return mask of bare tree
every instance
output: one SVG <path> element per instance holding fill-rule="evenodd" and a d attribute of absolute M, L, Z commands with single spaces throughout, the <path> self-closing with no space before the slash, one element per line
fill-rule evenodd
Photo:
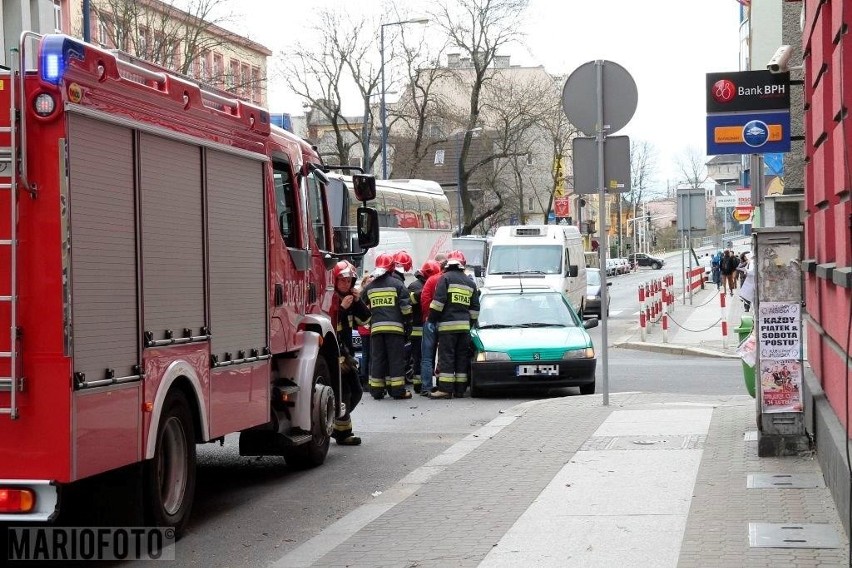
<path fill-rule="evenodd" d="M 682 182 L 693 188 L 701 188 L 708 178 L 703 156 L 697 148 L 693 147 L 687 147 L 677 159 L 676 163 L 679 171 L 682 177 Z"/>
<path fill-rule="evenodd" d="M 626 201 L 632 206 L 637 206 L 642 202 L 655 178 L 657 166 L 657 151 L 653 144 L 646 140 L 631 140 L 630 147 L 631 189 L 625 196 Z"/>
<path fill-rule="evenodd" d="M 485 122 L 494 128 L 489 130 L 494 146 L 492 152 L 473 164 L 472 169 L 497 161 L 498 174 L 494 188 L 510 205 L 510 212 L 516 213 L 521 224 L 527 221 L 528 208 L 524 201 L 532 199 L 546 215 L 552 205 L 553 191 L 555 187 L 555 161 L 548 133 L 542 126 L 552 119 L 553 101 L 558 100 L 558 92 L 552 79 L 543 71 L 530 70 L 522 79 L 492 81 L 482 93 L 482 115 Z M 475 215 L 471 222 L 471 229 L 492 213 L 486 210 Z"/>
<path fill-rule="evenodd" d="M 309 126 L 321 123 L 331 139 L 327 146 L 332 148 L 333 161 L 342 164 L 348 164 L 352 148 L 359 145 L 363 135 L 359 127 L 352 124 L 343 113 L 343 93 L 351 80 L 350 61 L 365 53 L 362 45 L 367 39 L 358 39 L 366 24 L 364 20 L 354 24 L 337 12 L 326 10 L 318 14 L 318 22 L 312 27 L 316 33 L 311 35 L 314 41 L 299 44 L 284 60 L 283 77 L 290 89 L 305 100 L 306 106 L 310 108 L 308 115 Z M 318 143 L 319 130 L 312 132 L 309 128 L 308 137 Z M 369 88 L 362 88 L 362 93 L 366 93 L 365 100 L 369 101 Z"/>
<path fill-rule="evenodd" d="M 529 0 L 457 0 L 453 2 L 446 0 L 435 10 L 434 20 L 448 37 L 450 45 L 458 48 L 472 63 L 471 72 L 459 77 L 462 88 L 469 88 L 468 108 L 465 114 L 458 166 L 459 191 L 463 207 L 463 218 L 461 234 L 466 234 L 483 220 L 481 214 L 478 219 L 473 219 L 474 206 L 468 191 L 468 181 L 476 169 L 484 165 L 481 160 L 469 166 L 466 164 L 471 141 L 471 131 L 480 126 L 480 115 L 483 109 L 482 91 L 495 75 L 494 63 L 499 51 L 521 37 L 517 23 L 519 14 L 526 9 Z"/>

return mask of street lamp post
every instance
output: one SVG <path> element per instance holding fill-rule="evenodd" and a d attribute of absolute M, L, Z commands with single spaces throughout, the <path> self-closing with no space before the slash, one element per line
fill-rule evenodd
<path fill-rule="evenodd" d="M 463 226 L 462 211 L 461 184 L 463 167 L 462 156 L 462 139 L 469 133 L 474 133 L 482 131 L 482 127 L 478 127 L 460 132 L 456 135 L 457 143 L 457 184 L 457 219 L 458 223 L 457 236 L 461 236 Z"/>
<path fill-rule="evenodd" d="M 381 92 L 380 114 L 382 137 L 381 135 L 382 179 L 388 179 L 387 154 L 387 137 L 385 87 L 385 61 L 384 57 L 385 31 L 385 27 L 397 25 L 401 26 L 410 23 L 425 24 L 430 21 L 426 18 L 419 18 L 386 23 L 380 25 L 380 60 Z"/>

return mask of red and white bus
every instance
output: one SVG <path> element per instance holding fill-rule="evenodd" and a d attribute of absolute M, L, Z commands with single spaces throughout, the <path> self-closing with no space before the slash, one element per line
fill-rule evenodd
<path fill-rule="evenodd" d="M 329 188 L 320 158 L 307 142 L 269 124 L 269 112 L 141 61 L 134 61 L 66 36 L 25 33 L 13 70 L 0 70 L 0 224 L 0 522 L 49 521 L 57 515 L 65 485 L 131 464 L 143 464 L 144 477 L 146 521 L 154 526 L 186 527 L 192 505 L 195 481 L 195 445 L 240 432 L 240 452 L 245 455 L 281 455 L 296 467 L 322 464 L 328 450 L 339 385 L 338 350 L 331 313 L 333 245 L 327 202 Z M 359 209 L 361 248 L 377 242 L 379 233 L 368 229 L 376 211 Z M 358 185 L 370 199 L 373 178 L 361 175 Z M 30 60 L 38 61 L 34 69 L 19 70 Z"/>
<path fill-rule="evenodd" d="M 452 232 L 449 200 L 438 182 L 418 179 L 376 180 L 376 198 L 367 204 L 378 211 L 380 239 L 379 244 L 367 252 L 363 259 L 362 268 L 368 272 L 373 268 L 376 255 L 385 252 L 407 251 L 412 257 L 415 271 L 427 260 L 432 259 L 438 252 L 447 253 L 452 249 Z M 355 225 L 357 200 L 353 192 L 352 177 L 329 173 L 330 190 L 329 205 L 335 229 L 336 250 L 359 253 L 357 245 L 353 246 L 356 229 Z"/>

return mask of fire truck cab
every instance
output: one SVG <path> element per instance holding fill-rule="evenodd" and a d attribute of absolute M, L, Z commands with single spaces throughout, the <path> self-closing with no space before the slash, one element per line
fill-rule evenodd
<path fill-rule="evenodd" d="M 340 384 L 330 269 L 335 262 L 322 161 L 308 142 L 270 124 L 268 112 L 147 63 L 64 36 L 25 33 L 13 69 L 0 71 L 0 109 L 0 145 L 0 521 L 51 521 L 58 514 L 64 485 L 132 464 L 142 464 L 146 523 L 184 529 L 191 511 L 195 481 L 195 445 L 238 432 L 243 455 L 280 455 L 296 468 L 320 465 L 327 454 Z M 358 216 L 358 243 L 364 251 L 379 242 L 376 211 L 362 206 Z M 359 199 L 373 199 L 376 185 L 371 176 L 358 176 Z"/>

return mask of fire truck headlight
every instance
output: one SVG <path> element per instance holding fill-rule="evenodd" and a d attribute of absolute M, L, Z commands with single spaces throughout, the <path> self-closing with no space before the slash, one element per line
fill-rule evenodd
<path fill-rule="evenodd" d="M 45 118 L 54 112 L 56 106 L 54 98 L 49 93 L 40 93 L 34 100 L 34 109 L 37 115 Z"/>

